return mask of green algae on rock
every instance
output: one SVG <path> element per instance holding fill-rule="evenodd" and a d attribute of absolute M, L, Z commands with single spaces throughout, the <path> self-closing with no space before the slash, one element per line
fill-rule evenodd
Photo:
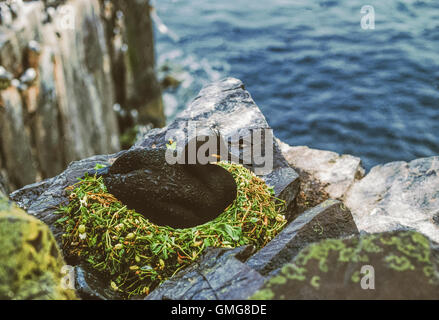
<path fill-rule="evenodd" d="M 57 222 L 66 230 L 63 239 L 65 253 L 71 257 L 77 257 L 88 262 L 90 266 L 108 279 L 108 284 L 115 290 L 127 297 L 134 295 L 146 295 L 158 285 L 199 258 L 207 247 L 232 248 L 249 244 L 261 248 L 277 235 L 287 222 L 283 214 L 284 205 L 282 201 L 276 201 L 273 190 L 267 186 L 263 180 L 257 177 L 242 165 L 223 163 L 218 163 L 232 174 L 238 186 L 237 199 L 219 216 L 210 222 L 190 228 L 180 229 L 155 225 L 134 210 L 130 210 L 112 195 L 108 193 L 101 177 L 87 176 L 76 184 L 68 188 L 69 204 L 57 210 L 62 216 Z"/>
<path fill-rule="evenodd" d="M 401 231 L 377 234 L 363 235 L 346 239 L 329 239 L 310 245 L 301 251 L 291 264 L 285 265 L 276 276 L 268 280 L 260 290 L 253 295 L 252 299 L 439 299 L 439 262 L 434 250 L 433 245 L 428 238 L 414 231 Z M 372 269 L 374 279 L 370 279 L 371 274 L 364 271 Z M 373 281 L 373 286 L 368 289 L 369 281 Z"/>
<path fill-rule="evenodd" d="M 51 300 L 63 300 L 76 299 L 74 290 L 63 287 L 63 276 L 62 269 L 65 264 L 51 231 L 44 223 L 26 213 L 7 200 L 0 192 L 0 300 L 11 299 L 20 300 L 24 299 Z"/>

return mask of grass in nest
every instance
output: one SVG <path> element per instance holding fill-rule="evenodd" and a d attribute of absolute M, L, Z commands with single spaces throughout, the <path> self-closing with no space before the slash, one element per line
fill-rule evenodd
<path fill-rule="evenodd" d="M 129 209 L 108 192 L 101 177 L 86 176 L 77 183 L 66 189 L 69 199 L 69 205 L 60 207 L 57 212 L 63 216 L 56 222 L 64 228 L 63 249 L 66 255 L 79 257 L 89 263 L 91 267 L 105 274 L 109 279 L 111 287 L 126 297 L 137 295 L 146 295 L 161 283 L 197 259 L 207 247 L 215 247 L 232 248 L 249 244 L 259 249 L 265 245 L 279 233 L 287 222 L 283 214 L 284 202 L 275 198 L 273 189 L 267 186 L 263 180 L 257 177 L 247 169 L 240 165 L 222 162 L 218 163 L 232 174 L 238 186 L 237 198 L 223 213 L 210 222 L 190 228 L 178 229 L 167 226 L 160 226 L 152 223 L 142 215 Z"/>

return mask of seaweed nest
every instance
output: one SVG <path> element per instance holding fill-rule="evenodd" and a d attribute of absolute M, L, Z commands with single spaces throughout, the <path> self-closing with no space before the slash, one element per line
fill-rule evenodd
<path fill-rule="evenodd" d="M 178 229 L 167 226 L 160 226 L 151 222 L 141 214 L 129 209 L 108 192 L 101 177 L 93 176 L 86 176 L 77 183 L 66 189 L 69 199 L 69 205 L 60 207 L 57 212 L 63 216 L 56 222 L 64 228 L 63 241 L 63 251 L 69 257 L 77 257 L 88 262 L 92 268 L 109 278 L 109 283 L 113 289 L 126 297 L 137 295 L 146 295 L 161 283 L 197 259 L 207 247 L 215 247 L 232 248 L 244 245 L 252 245 L 257 249 L 263 247 L 279 233 L 287 222 L 283 214 L 284 202 L 275 198 L 273 189 L 247 169 L 240 165 L 222 162 L 218 163 L 232 174 L 238 186 L 237 199 L 221 214 L 210 222 L 190 228 Z"/>

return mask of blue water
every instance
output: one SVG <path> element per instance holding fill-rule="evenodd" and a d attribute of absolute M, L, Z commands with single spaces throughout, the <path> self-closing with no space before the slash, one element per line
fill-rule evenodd
<path fill-rule="evenodd" d="M 374 165 L 399 160 L 407 160 L 439 154 L 439 0 L 422 1 L 370 0 L 289 1 L 285 0 L 258 1 L 252 0 L 160 0 L 155 3 L 159 17 L 174 34 L 169 35 L 156 32 L 158 66 L 168 62 L 184 82 L 178 90 L 165 93 L 166 112 L 169 120 L 190 101 L 204 84 L 228 76 L 236 77 L 242 80 L 279 138 L 292 145 L 301 145 L 359 156 L 368 170 Z M 361 29 L 361 7 L 367 3 L 375 8 L 375 30 Z"/>

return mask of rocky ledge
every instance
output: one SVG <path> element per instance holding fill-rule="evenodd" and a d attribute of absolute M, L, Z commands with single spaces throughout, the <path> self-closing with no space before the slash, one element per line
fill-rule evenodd
<path fill-rule="evenodd" d="M 148 295 L 146 299 L 233 299 L 262 298 L 275 299 L 332 298 L 342 299 L 353 298 L 439 298 L 439 254 L 437 242 L 439 238 L 439 157 L 419 159 L 410 163 L 400 162 L 375 167 L 366 175 L 359 158 L 299 146 L 291 147 L 266 134 L 263 142 L 273 149 L 273 162 L 269 170 L 260 170 L 260 163 L 247 162 L 246 166 L 260 175 L 275 191 L 275 195 L 286 202 L 289 223 L 278 236 L 256 253 L 251 247 L 240 247 L 232 250 L 222 249 L 208 249 L 202 258 L 163 283 Z M 228 151 L 233 161 L 242 162 L 245 158 L 245 145 L 254 143 L 258 129 L 270 129 L 263 115 L 240 80 L 229 78 L 205 87 L 186 110 L 165 128 L 151 130 L 132 148 L 165 148 L 171 138 L 177 142 L 175 148 L 180 151 L 185 142 L 200 134 L 218 132 L 228 143 Z M 96 156 L 71 163 L 63 173 L 51 179 L 27 186 L 11 194 L 11 199 L 30 214 L 46 223 L 60 242 L 62 232 L 53 224 L 58 217 L 54 213 L 57 207 L 67 201 L 64 189 L 99 164 L 110 164 L 125 151 L 114 154 Z M 95 273 L 76 265 L 76 292 L 83 298 L 117 298 L 106 283 L 101 282 Z M 187 126 L 189 122 L 197 128 L 196 134 Z"/>

